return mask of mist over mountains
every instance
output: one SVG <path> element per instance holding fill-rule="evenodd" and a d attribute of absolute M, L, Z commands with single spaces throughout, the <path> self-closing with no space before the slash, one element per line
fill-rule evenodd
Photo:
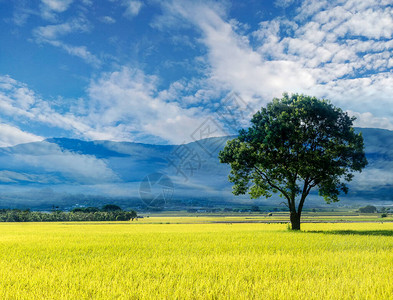
<path fill-rule="evenodd" d="M 219 152 L 231 136 L 205 139 L 182 145 L 155 145 L 126 142 L 96 141 L 86 141 L 62 138 L 54 138 L 43 141 L 0 148 L 0 208 L 19 208 L 48 209 L 54 205 L 64 209 L 69 209 L 76 206 L 98 206 L 108 203 L 116 203 L 125 208 L 144 208 L 147 200 L 140 197 L 141 182 L 165 174 L 174 186 L 165 199 L 165 209 L 179 209 L 188 207 L 231 206 L 258 204 L 280 205 L 281 200 L 277 197 L 272 200 L 261 199 L 251 201 L 248 196 L 237 197 L 231 194 L 231 183 L 226 179 L 230 169 L 227 165 L 220 164 L 217 157 Z M 366 202 L 372 202 L 387 205 L 393 204 L 393 132 L 381 129 L 359 128 L 364 137 L 366 153 L 369 164 L 362 173 L 355 174 L 355 179 L 351 182 L 349 194 L 342 197 L 341 203 L 348 205 L 362 204 Z M 309 204 L 323 205 L 323 201 L 315 193 L 310 196 Z M 152 193 L 158 192 L 152 188 Z"/>

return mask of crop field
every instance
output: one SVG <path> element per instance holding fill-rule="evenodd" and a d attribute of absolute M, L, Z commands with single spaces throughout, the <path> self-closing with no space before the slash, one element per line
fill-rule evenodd
<path fill-rule="evenodd" d="M 148 223 L 176 224 L 185 223 L 283 223 L 287 224 L 289 221 L 289 216 L 288 212 L 272 212 L 270 217 L 268 213 L 253 213 L 231 214 L 220 213 L 218 214 L 212 213 L 190 214 L 186 214 L 182 212 L 170 212 L 166 213 L 151 214 L 154 218 L 149 218 L 139 219 L 139 222 Z M 381 213 L 369 213 L 337 212 L 320 212 L 316 213 L 308 212 L 304 212 L 302 215 L 302 222 L 306 223 L 347 222 L 393 222 L 393 214 L 389 214 L 385 217 L 381 219 Z"/>
<path fill-rule="evenodd" d="M 86 223 L 0 223 L 0 299 L 393 299 L 393 223 L 302 223 L 302 232 L 288 232 L 286 224 L 244 223 L 212 223 L 217 219 L 211 218 L 209 223 L 206 218 L 150 218 L 136 222 Z"/>

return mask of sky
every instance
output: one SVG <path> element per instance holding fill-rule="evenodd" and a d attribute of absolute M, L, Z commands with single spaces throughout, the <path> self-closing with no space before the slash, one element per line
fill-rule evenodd
<path fill-rule="evenodd" d="M 52 137 L 65 137 L 86 140 L 105 140 L 163 144 L 179 144 L 197 139 L 195 132 L 209 122 L 225 130 L 215 131 L 217 135 L 228 133 L 227 124 L 216 112 L 230 106 L 228 98 L 242 104 L 242 118 L 248 119 L 252 113 L 283 93 L 300 93 L 325 98 L 357 118 L 355 126 L 393 129 L 393 5 L 391 0 L 286 0 L 266 1 L 108 0 L 0 0 L 0 147 L 41 140 Z"/>

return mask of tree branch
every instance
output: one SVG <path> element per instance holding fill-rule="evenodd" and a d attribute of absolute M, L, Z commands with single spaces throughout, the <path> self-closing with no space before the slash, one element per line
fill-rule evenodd
<path fill-rule="evenodd" d="M 264 179 L 266 180 L 268 184 L 279 191 L 287 198 L 288 202 L 288 207 L 295 208 L 294 205 L 294 203 L 292 203 L 292 200 L 284 190 L 275 184 L 270 180 L 266 174 L 265 174 L 260 170 L 256 167 L 254 165 L 254 168 L 259 175 Z"/>
<path fill-rule="evenodd" d="M 313 187 L 316 185 L 315 182 L 312 184 L 310 183 L 314 180 L 309 179 L 309 177 L 308 176 L 305 180 L 303 189 L 302 194 L 298 207 L 298 214 L 301 215 L 303 206 L 306 198 Z"/>

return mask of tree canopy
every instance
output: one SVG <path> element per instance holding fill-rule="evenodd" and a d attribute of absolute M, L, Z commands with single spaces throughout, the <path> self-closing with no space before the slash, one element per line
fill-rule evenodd
<path fill-rule="evenodd" d="M 356 133 L 353 127 L 354 118 L 332 104 L 327 100 L 320 100 L 315 97 L 296 94 L 291 95 L 285 94 L 281 99 L 276 98 L 254 115 L 251 121 L 251 128 L 240 130 L 238 137 L 229 141 L 219 155 L 220 162 L 230 164 L 231 168 L 229 180 L 234 183 L 233 194 L 238 195 L 248 193 L 254 198 L 264 197 L 269 198 L 275 193 L 286 199 L 285 203 L 289 209 L 292 229 L 300 229 L 300 219 L 305 199 L 313 188 L 318 189 L 319 193 L 328 203 L 339 201 L 338 197 L 341 192 L 348 193 L 346 182 L 352 181 L 354 171 L 360 172 L 367 164 L 362 134 Z"/>
<path fill-rule="evenodd" d="M 102 211 L 110 212 L 111 211 L 120 211 L 123 209 L 117 205 L 111 204 L 107 204 L 102 207 Z"/>
<path fill-rule="evenodd" d="M 367 205 L 367 206 L 359 208 L 359 212 L 362 213 L 375 213 L 377 212 L 377 208 L 376 207 L 371 205 Z"/>

